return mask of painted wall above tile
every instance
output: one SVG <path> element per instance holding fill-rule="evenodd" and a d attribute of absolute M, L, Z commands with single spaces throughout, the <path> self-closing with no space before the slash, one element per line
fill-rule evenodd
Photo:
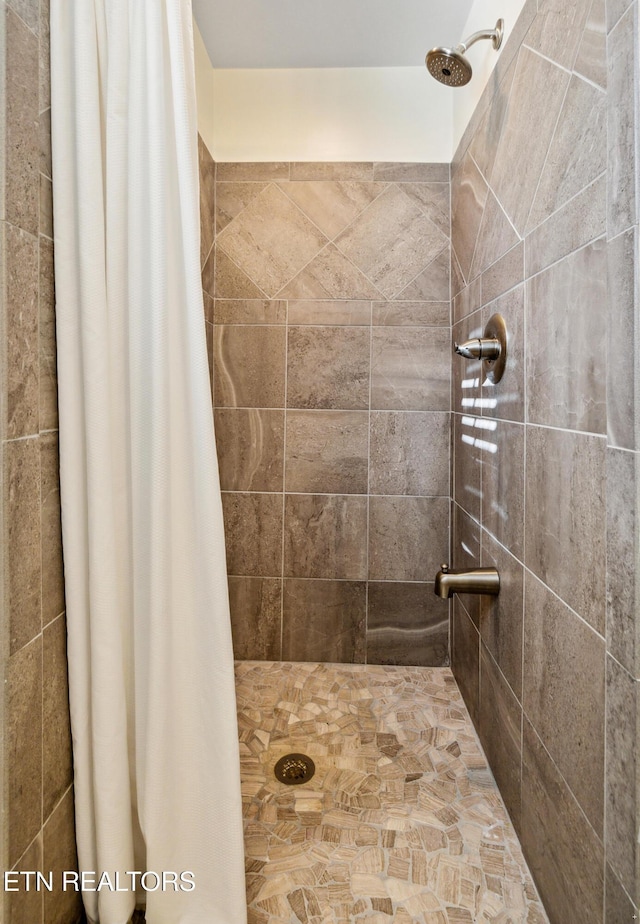
<path fill-rule="evenodd" d="M 497 55 L 488 42 L 476 44 L 468 55 L 475 74 L 469 85 L 452 91 L 430 78 L 423 63 L 424 54 L 435 44 L 454 46 L 479 28 L 492 28 L 499 16 L 505 19 L 505 46 L 526 0 L 474 0 L 464 27 L 464 19 L 443 20 L 439 12 L 424 34 L 424 47 L 414 64 L 405 62 L 398 66 L 361 66 L 360 58 L 347 66 L 292 67 L 283 59 L 283 67 L 217 67 L 194 21 L 199 130 L 215 160 L 224 162 L 261 161 L 356 161 L 449 162 L 502 50 Z"/>

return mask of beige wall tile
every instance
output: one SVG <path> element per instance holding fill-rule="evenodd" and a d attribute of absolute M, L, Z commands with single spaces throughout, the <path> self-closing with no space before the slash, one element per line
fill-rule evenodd
<path fill-rule="evenodd" d="M 447 328 L 373 328 L 372 340 L 371 407 L 377 410 L 448 410 L 450 405 L 450 335 Z"/>
<path fill-rule="evenodd" d="M 525 564 L 542 580 L 599 632 L 605 632 L 605 440 L 599 437 L 537 427 L 528 427 L 526 442 L 526 475 Z M 580 580 L 576 581 L 575 574 L 580 574 Z"/>
<path fill-rule="evenodd" d="M 447 238 L 402 189 L 394 184 L 379 196 L 336 240 L 337 247 L 389 298 L 397 296 L 447 245 Z"/>
<path fill-rule="evenodd" d="M 334 326 L 338 325 L 353 326 L 369 326 L 371 322 L 371 301 L 353 300 L 340 301 L 328 300 L 290 301 L 288 308 L 288 323 L 292 325 L 323 325 Z"/>
<path fill-rule="evenodd" d="M 301 270 L 293 280 L 280 291 L 280 297 L 290 299 L 374 299 L 382 297 L 381 291 L 333 244 L 329 244 Z"/>
<path fill-rule="evenodd" d="M 474 725 L 478 728 L 479 718 L 479 658 L 480 640 L 478 632 L 472 620 L 466 611 L 458 596 L 454 595 L 453 605 L 452 630 L 453 643 L 452 650 L 452 669 L 457 682 Z"/>
<path fill-rule="evenodd" d="M 524 47 L 519 54 L 504 123 L 490 179 L 492 188 L 516 230 L 522 235 L 544 165 L 546 157 L 569 81 L 568 74 L 551 61 L 536 54 Z M 518 163 L 518 178 L 514 183 L 514 163 Z M 530 131 L 532 124 L 536 126 L 535 132 Z M 521 155 L 526 150 L 526 158 Z"/>
<path fill-rule="evenodd" d="M 60 616 L 45 629 L 43 635 L 43 818 L 47 819 L 72 783 L 72 758 L 67 669 L 67 643 L 66 626 L 64 616 Z"/>
<path fill-rule="evenodd" d="M 43 833 L 44 845 L 44 865 L 46 870 L 51 870 L 54 874 L 54 881 L 61 882 L 63 870 L 77 870 L 77 858 L 75 840 L 74 809 L 73 790 L 69 789 L 45 825 Z M 69 924 L 80 920 L 82 911 L 81 894 L 73 890 L 64 891 L 59 888 L 50 893 L 44 893 L 44 920 L 49 924 Z"/>
<path fill-rule="evenodd" d="M 316 408 L 366 409 L 369 402 L 370 330 L 363 328 L 331 327 L 290 327 L 288 336 L 287 407 Z"/>
<path fill-rule="evenodd" d="M 265 293 L 218 247 L 214 246 L 203 270 L 203 286 L 210 295 L 221 298 L 256 299 L 261 299 L 265 297 Z"/>
<path fill-rule="evenodd" d="M 376 326 L 408 326 L 413 327 L 430 326 L 438 326 L 449 327 L 450 321 L 450 301 L 396 301 L 373 302 L 373 316 L 372 323 Z"/>
<path fill-rule="evenodd" d="M 227 557 L 228 574 L 255 576 L 280 577 L 282 570 L 282 496 L 276 494 L 222 493 Z"/>
<path fill-rule="evenodd" d="M 326 410 L 300 411 L 288 410 L 287 415 L 286 477 L 284 486 L 287 492 L 335 494 L 367 494 L 368 468 L 369 414 L 365 411 L 340 411 Z"/>
<path fill-rule="evenodd" d="M 283 327 L 267 326 L 214 325 L 214 390 L 216 405 L 220 407 L 285 407 L 285 355 L 286 337 Z"/>
<path fill-rule="evenodd" d="M 433 581 L 440 564 L 448 558 L 448 523 L 449 499 L 442 497 L 371 497 L 369 509 L 369 579 L 374 580 Z"/>
<path fill-rule="evenodd" d="M 11 652 L 15 652 L 37 636 L 41 628 L 41 546 L 40 499 L 41 485 L 39 440 L 35 438 L 12 441 L 4 444 L 5 488 L 4 502 L 7 556 L 5 579 L 5 590 L 9 616 Z"/>
<path fill-rule="evenodd" d="M 276 651 L 277 618 L 266 589 L 268 579 L 297 580 L 307 587 L 337 580 L 367 585 L 368 479 L 378 478 L 378 492 L 440 495 L 443 502 L 448 491 L 449 327 L 450 260 L 448 167 L 444 165 L 376 165 L 385 178 L 373 183 L 373 165 L 295 164 L 290 165 L 218 165 L 216 192 L 219 236 L 215 259 L 210 256 L 202 274 L 205 291 L 215 291 L 216 350 L 214 359 L 219 459 L 225 498 L 228 555 L 234 593 L 245 602 L 235 605 L 234 637 L 245 658 Z M 278 292 L 268 273 L 294 256 L 288 236 L 293 228 L 304 244 L 307 221 L 329 236 L 358 237 L 359 244 L 349 256 L 331 242 L 322 246 Z M 389 224 L 397 223 L 397 254 L 391 253 L 389 266 L 397 302 L 390 305 L 362 267 L 367 253 L 389 256 L 385 251 Z M 420 650 L 423 663 L 443 663 L 445 622 L 432 619 Z M 381 409 L 375 420 L 404 420 L 402 454 L 387 471 L 394 453 L 390 432 L 368 431 L 371 408 Z M 280 477 L 279 446 L 286 446 L 286 474 L 284 563 L 276 561 Z M 287 396 L 282 437 L 270 425 L 279 409 L 280 357 L 286 355 Z M 437 541 L 444 551 L 448 534 L 448 506 L 445 501 Z M 317 634 L 313 656 L 333 658 L 329 635 L 322 644 Z M 375 305 L 373 402 L 371 398 L 372 298 Z M 250 633 L 243 628 L 240 606 L 248 607 Z M 273 502 L 245 492 L 274 492 Z M 354 658 L 352 636 L 343 655 Z"/>
<path fill-rule="evenodd" d="M 38 638 L 10 657 L 7 668 L 7 703 L 6 720 L 8 779 L 8 820 L 9 864 L 13 866 L 40 831 L 42 820 L 42 637 Z"/>
<path fill-rule="evenodd" d="M 635 783 L 640 762 L 638 747 L 638 683 L 611 657 L 607 655 L 606 672 L 607 695 L 606 700 L 606 733 L 605 808 L 607 821 L 605 843 L 608 863 L 629 894 L 638 900 L 636 873 L 638 867 L 639 853 L 636 831 L 636 820 L 638 816 L 638 795 Z"/>
<path fill-rule="evenodd" d="M 479 736 L 504 801 L 517 832 L 521 832 L 521 737 L 522 707 L 486 647 L 480 644 Z"/>
<path fill-rule="evenodd" d="M 214 301 L 212 318 L 208 319 L 213 323 L 220 324 L 284 324 L 287 320 L 287 301 L 275 300 L 239 299 L 223 299 L 219 298 Z"/>
<path fill-rule="evenodd" d="M 370 493 L 375 494 L 440 495 L 448 497 L 450 492 L 449 477 L 450 425 L 449 414 L 445 412 L 376 412 L 371 413 L 370 460 Z"/>
<path fill-rule="evenodd" d="M 483 531 L 481 543 L 481 567 L 496 567 L 500 576 L 500 594 L 496 597 L 483 595 L 479 601 L 480 615 L 480 631 L 484 644 L 517 697 L 522 700 L 522 659 L 524 604 L 524 567 L 506 549 Z"/>
<path fill-rule="evenodd" d="M 217 162 L 217 178 L 218 182 L 229 181 L 261 181 L 265 182 L 289 178 L 290 168 L 289 163 L 277 162 L 252 163 L 248 162 L 240 163 L 231 163 Z"/>
<path fill-rule="evenodd" d="M 568 924 L 598 924 L 602 919 L 603 897 L 603 847 L 529 722 L 524 720 L 522 786 L 522 818 L 521 827 L 524 852 L 550 918 Z"/>
<path fill-rule="evenodd" d="M 528 718 L 562 774 L 598 835 L 602 837 L 604 804 L 603 793 L 604 768 L 605 674 L 605 643 L 537 579 L 527 574 L 525 582 L 523 705 Z"/>
<path fill-rule="evenodd" d="M 272 298 L 327 244 L 327 239 L 277 187 L 270 184 L 217 236 L 217 246 L 264 292 Z"/>
<path fill-rule="evenodd" d="M 200 220 L 201 250 L 200 255 L 201 267 L 204 265 L 213 245 L 215 234 L 216 189 L 215 182 L 215 164 L 209 152 L 200 135 L 198 135 L 198 148 L 200 191 Z"/>
<path fill-rule="evenodd" d="M 292 182 L 279 183 L 280 188 L 328 238 L 332 240 L 349 225 L 387 188 L 386 184 L 349 181 L 327 181 Z"/>
<path fill-rule="evenodd" d="M 321 578 L 361 581 L 366 579 L 367 560 L 366 545 L 363 541 L 367 526 L 367 501 L 364 497 L 298 494 L 287 494 L 285 499 L 284 552 L 284 577 L 298 577 Z"/>
<path fill-rule="evenodd" d="M 443 666 L 448 663 L 449 651 L 449 604 L 437 598 L 434 593 L 432 583 L 369 582 L 368 589 L 367 647 L 367 664 L 424 664 L 434 666 Z"/>
<path fill-rule="evenodd" d="M 602 347 L 602 314 L 607 302 L 607 249 L 605 240 L 599 240 L 569 256 L 527 282 L 527 416 L 530 421 L 551 426 L 604 434 L 607 429 L 606 411 L 607 353 Z M 579 305 L 579 310 L 567 310 L 567 305 Z"/>
<path fill-rule="evenodd" d="M 53 243 L 41 236 L 39 240 L 39 372 L 39 421 L 41 430 L 52 430 L 58 427 L 57 363 L 55 319 L 55 299 L 53 249 Z"/>
<path fill-rule="evenodd" d="M 9 896 L 9 921 L 13 924 L 43 924 L 43 893 L 33 889 L 25 890 L 23 879 L 20 883 L 21 888 Z M 43 871 L 42 850 L 42 838 L 41 833 L 32 843 L 16 864 L 14 868 L 20 871 Z"/>
<path fill-rule="evenodd" d="M 41 469 L 41 520 L 42 604 L 42 625 L 46 625 L 62 613 L 65 608 L 60 499 L 58 441 L 57 432 L 51 432 L 40 435 Z"/>
<path fill-rule="evenodd" d="M 445 163 L 397 163 L 375 162 L 374 167 L 374 180 L 381 181 L 410 183 L 417 182 L 449 182 L 449 165 Z"/>
<path fill-rule="evenodd" d="M 215 208 L 215 227 L 216 233 L 220 232 L 254 199 L 266 188 L 267 183 L 249 182 L 221 182 L 216 185 Z"/>
<path fill-rule="evenodd" d="M 6 119 L 5 214 L 8 221 L 32 235 L 38 235 L 39 191 L 39 165 L 40 159 L 38 82 L 39 78 L 39 47 L 38 38 L 10 8 L 6 13 Z"/>
<path fill-rule="evenodd" d="M 332 181 L 356 180 L 367 181 L 373 180 L 374 165 L 370 162 L 293 162 L 291 166 L 291 173 L 290 180 L 295 181 L 317 181 L 321 180 Z"/>
<path fill-rule="evenodd" d="M 283 659 L 295 661 L 325 661 L 343 663 L 363 663 L 365 658 L 366 586 L 365 582 L 321 580 L 299 580 L 288 578 L 284 583 L 283 618 Z"/>
<path fill-rule="evenodd" d="M 234 658 L 245 660 L 279 660 L 281 656 L 282 592 L 282 581 L 278 579 L 240 576 L 229 576 L 229 589 Z"/>
<path fill-rule="evenodd" d="M 6 371 L 6 434 L 9 439 L 38 433 L 39 428 L 39 355 L 38 312 L 38 239 L 8 223 L 4 224 L 4 247 L 6 260 L 5 305 Z"/>
<path fill-rule="evenodd" d="M 263 409 L 227 408 L 217 408 L 215 412 L 215 428 L 220 474 L 221 489 L 227 491 L 283 491 L 284 421 L 284 411 Z"/>
<path fill-rule="evenodd" d="M 40 175 L 40 198 L 39 221 L 39 233 L 53 240 L 53 202 L 52 181 L 41 173 Z"/>

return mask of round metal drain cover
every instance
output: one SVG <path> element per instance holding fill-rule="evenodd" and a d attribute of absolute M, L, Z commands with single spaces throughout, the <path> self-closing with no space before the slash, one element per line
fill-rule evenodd
<path fill-rule="evenodd" d="M 291 753 L 280 758 L 276 763 L 274 767 L 274 773 L 277 779 L 281 782 L 288 785 L 295 785 L 302 784 L 310 780 L 313 776 L 315 772 L 315 765 L 312 759 L 304 754 L 296 753 Z"/>

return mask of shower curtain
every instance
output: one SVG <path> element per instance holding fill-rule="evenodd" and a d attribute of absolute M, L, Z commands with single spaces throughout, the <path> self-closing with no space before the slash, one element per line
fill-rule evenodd
<path fill-rule="evenodd" d="M 190 0 L 51 0 L 52 114 L 61 477 L 78 854 L 88 890 L 82 895 L 90 922 L 127 924 L 137 898 L 146 898 L 147 924 L 241 924 L 246 921 L 237 727 L 221 509 L 208 374 L 199 262 L 198 172 Z"/>

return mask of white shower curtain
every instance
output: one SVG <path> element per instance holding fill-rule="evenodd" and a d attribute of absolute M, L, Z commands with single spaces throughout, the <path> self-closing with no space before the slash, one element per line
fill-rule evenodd
<path fill-rule="evenodd" d="M 52 110 L 61 471 L 77 833 L 80 869 L 101 889 L 82 893 L 90 921 L 102 924 L 127 924 L 135 903 L 133 872 L 145 872 L 148 924 L 241 924 L 246 921 L 237 730 L 221 507 L 210 398 L 199 265 L 198 168 L 190 0 L 51 0 Z M 152 872 L 165 879 L 158 889 Z"/>

